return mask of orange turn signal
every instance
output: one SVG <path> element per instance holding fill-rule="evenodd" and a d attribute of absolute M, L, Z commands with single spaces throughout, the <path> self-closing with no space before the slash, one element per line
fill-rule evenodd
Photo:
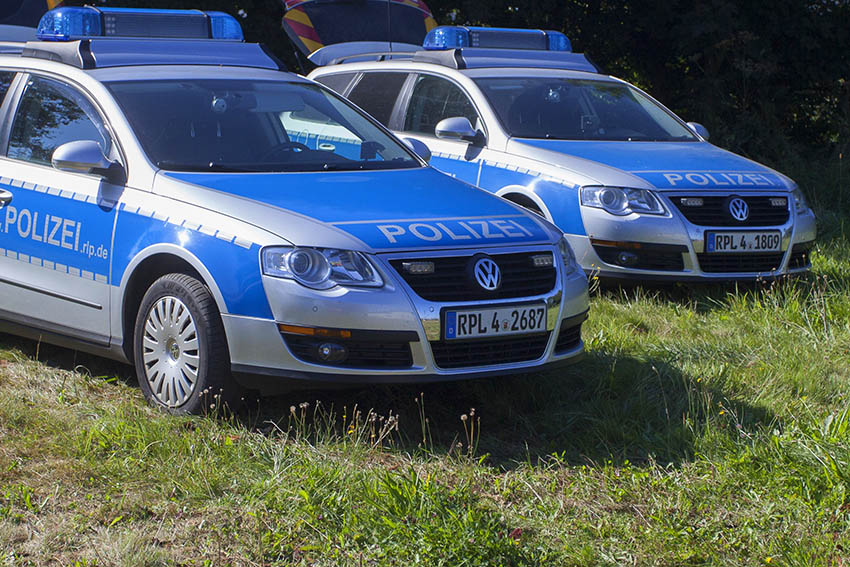
<path fill-rule="evenodd" d="M 284 333 L 325 338 L 350 339 L 352 335 L 351 330 L 307 327 L 285 324 L 278 324 L 279 330 Z"/>
<path fill-rule="evenodd" d="M 641 243 L 637 242 L 631 242 L 611 241 L 607 240 L 591 239 L 591 244 L 594 245 L 607 246 L 619 248 L 634 249 L 641 249 Z"/>

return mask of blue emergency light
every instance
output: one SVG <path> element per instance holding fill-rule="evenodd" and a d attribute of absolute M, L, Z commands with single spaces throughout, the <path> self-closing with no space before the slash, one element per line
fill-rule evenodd
<path fill-rule="evenodd" d="M 531 30 L 504 28 L 494 28 L 455 26 L 439 26 L 429 31 L 422 46 L 427 50 L 442 50 L 460 48 L 487 48 L 537 50 L 571 52 L 571 46 L 569 39 L 562 33 L 548 30 Z"/>
<path fill-rule="evenodd" d="M 225 13 L 213 11 L 115 8 L 98 8 L 87 6 L 85 7 L 62 7 L 49 11 L 41 18 L 37 30 L 37 39 L 49 41 L 66 41 L 98 37 L 200 39 L 210 39 L 243 41 L 243 32 L 239 23 L 231 16 Z"/>

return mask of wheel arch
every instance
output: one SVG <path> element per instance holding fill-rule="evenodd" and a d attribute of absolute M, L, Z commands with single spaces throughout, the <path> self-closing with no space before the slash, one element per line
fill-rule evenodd
<path fill-rule="evenodd" d="M 150 285 L 160 277 L 169 273 L 184 273 L 196 278 L 208 288 L 220 313 L 226 313 L 226 304 L 213 276 L 199 259 L 183 248 L 174 245 L 160 244 L 141 251 L 130 263 L 124 273 L 120 288 L 121 294 L 120 327 L 122 331 L 124 355 L 133 361 L 133 339 L 136 316 L 143 297 Z"/>
<path fill-rule="evenodd" d="M 535 193 L 526 187 L 518 185 L 510 185 L 500 189 L 494 194 L 543 216 L 547 220 L 552 222 L 552 216 L 545 202 Z"/>

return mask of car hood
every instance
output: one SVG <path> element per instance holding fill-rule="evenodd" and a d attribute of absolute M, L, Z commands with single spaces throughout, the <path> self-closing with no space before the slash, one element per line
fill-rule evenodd
<path fill-rule="evenodd" d="M 642 178 L 656 188 L 662 190 L 699 189 L 718 190 L 730 189 L 753 190 L 791 190 L 796 186 L 789 178 L 763 165 L 717 147 L 707 142 L 625 142 L 513 139 L 512 151 L 534 158 L 534 151 L 541 149 L 581 158 L 609 166 Z"/>
<path fill-rule="evenodd" d="M 558 235 L 546 222 L 508 202 L 428 167 L 404 170 L 300 173 L 162 173 L 168 178 L 248 200 L 247 205 L 260 203 L 263 207 L 247 206 L 234 214 L 295 244 L 318 246 L 328 241 L 327 235 L 318 234 L 323 227 L 335 233 L 343 232 L 361 244 L 358 248 L 374 251 L 433 248 L 503 246 L 556 241 Z"/>

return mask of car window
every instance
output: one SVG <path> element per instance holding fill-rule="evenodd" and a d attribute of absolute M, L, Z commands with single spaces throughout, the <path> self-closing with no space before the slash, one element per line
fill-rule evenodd
<path fill-rule="evenodd" d="M 475 80 L 494 109 L 509 135 L 523 138 L 624 141 L 696 141 L 696 137 L 670 113 L 637 90 L 625 84 L 611 81 L 534 77 L 489 77 Z"/>
<path fill-rule="evenodd" d="M 111 142 L 103 122 L 95 108 L 87 98 L 70 86 L 50 79 L 35 77 L 28 82 L 15 116 L 7 155 L 12 158 L 48 165 L 55 149 L 64 143 L 81 140 L 92 140 L 98 143 L 105 154 L 109 153 Z"/>
<path fill-rule="evenodd" d="M 151 161 L 161 169 L 183 171 L 311 171 L 420 168 L 422 164 L 408 149 L 386 133 L 344 99 L 328 89 L 313 83 L 265 80 L 180 78 L 180 79 L 116 81 L 105 83 L 117 100 Z"/>
<path fill-rule="evenodd" d="M 407 77 L 407 73 L 391 72 L 376 72 L 364 74 L 349 94 L 347 98 L 371 115 L 384 125 L 388 126 L 397 97 Z"/>
<path fill-rule="evenodd" d="M 341 73 L 337 74 L 327 75 L 314 79 L 318 82 L 323 85 L 340 94 L 344 94 L 344 92 L 356 73 Z"/>
<path fill-rule="evenodd" d="M 1 105 L 15 75 L 15 72 L 0 71 L 0 103 Z"/>
<path fill-rule="evenodd" d="M 411 95 L 405 118 L 404 131 L 425 134 L 434 137 L 436 124 L 447 117 L 467 117 L 471 124 L 475 127 L 478 116 L 472 103 L 460 87 L 445 79 L 429 75 L 421 75 L 417 79 Z"/>

